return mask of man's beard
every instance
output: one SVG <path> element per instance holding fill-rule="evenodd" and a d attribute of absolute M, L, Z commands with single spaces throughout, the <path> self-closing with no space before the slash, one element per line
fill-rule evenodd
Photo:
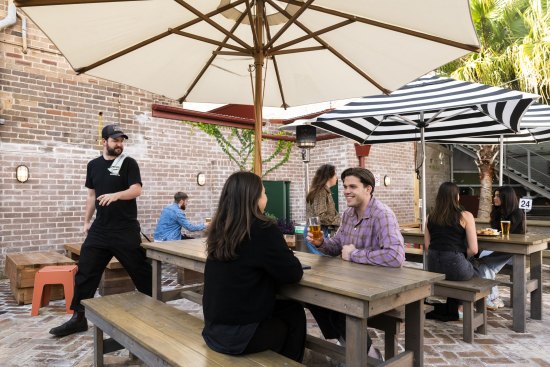
<path fill-rule="evenodd" d="M 184 204 L 183 203 L 180 207 L 181 210 L 185 210 L 186 209 L 186 205 Z"/>
<path fill-rule="evenodd" d="M 107 155 L 115 157 L 119 156 L 123 151 L 123 148 L 120 147 L 116 148 L 112 148 L 108 147 L 106 148 L 107 152 Z M 117 152 L 117 149 L 121 150 Z"/>

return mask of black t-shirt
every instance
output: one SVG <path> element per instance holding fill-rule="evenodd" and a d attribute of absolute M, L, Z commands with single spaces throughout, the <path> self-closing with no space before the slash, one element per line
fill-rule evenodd
<path fill-rule="evenodd" d="M 101 156 L 87 163 L 87 173 L 85 185 L 87 188 L 95 190 L 96 198 L 102 195 L 126 190 L 132 185 L 138 183 L 142 185 L 139 167 L 136 161 L 132 158 L 126 157 L 122 165 L 118 175 L 113 175 L 108 169 L 115 160 L 106 160 Z M 91 231 L 109 230 L 122 230 L 132 228 L 139 228 L 139 223 L 137 220 L 137 206 L 136 199 L 130 200 L 120 200 L 111 203 L 107 206 L 100 206 L 98 201 L 95 202 L 96 212 L 96 217 L 91 227 Z"/>

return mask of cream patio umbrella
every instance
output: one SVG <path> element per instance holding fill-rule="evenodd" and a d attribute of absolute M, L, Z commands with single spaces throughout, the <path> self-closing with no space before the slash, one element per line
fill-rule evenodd
<path fill-rule="evenodd" d="M 125 1 L 93 0 L 15 0 L 15 4 L 27 14 L 61 51 L 76 72 L 125 84 L 182 101 L 197 102 L 254 104 L 256 117 L 254 171 L 261 175 L 261 136 L 262 106 L 286 107 L 366 95 L 387 94 L 421 75 L 477 49 L 479 44 L 471 19 L 468 0 L 282 0 L 147 0 Z"/>

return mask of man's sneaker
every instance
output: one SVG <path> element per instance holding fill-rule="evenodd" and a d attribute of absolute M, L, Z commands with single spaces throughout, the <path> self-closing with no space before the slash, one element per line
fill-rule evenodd
<path fill-rule="evenodd" d="M 488 298 L 486 298 L 486 306 L 487 310 L 494 311 L 498 310 L 498 306 L 491 300 Z"/>
<path fill-rule="evenodd" d="M 501 298 L 499 298 L 501 297 L 497 298 L 492 301 L 498 308 L 501 308 L 505 307 L 505 306 Z"/>

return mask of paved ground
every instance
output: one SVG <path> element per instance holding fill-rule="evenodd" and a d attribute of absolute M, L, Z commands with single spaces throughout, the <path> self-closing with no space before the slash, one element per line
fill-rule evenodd
<path fill-rule="evenodd" d="M 462 342 L 462 328 L 459 322 L 444 323 L 430 320 L 426 320 L 425 335 L 425 366 L 508 366 L 520 364 L 524 366 L 550 366 L 550 267 L 544 265 L 544 306 L 543 321 L 528 320 L 526 334 L 516 333 L 511 330 L 511 310 L 507 308 L 494 312 L 489 312 L 490 325 L 486 336 L 476 334 L 474 345 Z M 20 306 L 16 304 L 10 292 L 8 280 L 0 280 L 0 367 L 14 366 L 23 367 L 45 366 L 74 367 L 92 366 L 93 338 L 91 329 L 87 332 L 59 339 L 53 338 L 47 331 L 68 319 L 64 311 L 64 302 L 57 301 L 40 310 L 40 316 L 30 317 L 30 305 Z M 122 351 L 106 356 L 106 366 L 142 366 L 138 361 L 129 361 L 127 352 Z M 335 367 L 339 364 L 315 353 L 307 353 L 304 363 L 312 367 Z M 171 302 L 176 306 L 201 317 L 201 307 L 187 300 Z M 173 269 L 169 269 L 163 273 L 165 287 L 175 285 Z M 383 346 L 383 335 L 377 333 L 373 330 L 368 330 L 376 346 Z M 309 332 L 319 336 L 319 331 L 311 316 L 308 321 Z M 500 289 L 506 303 L 509 293 L 507 288 Z"/>

